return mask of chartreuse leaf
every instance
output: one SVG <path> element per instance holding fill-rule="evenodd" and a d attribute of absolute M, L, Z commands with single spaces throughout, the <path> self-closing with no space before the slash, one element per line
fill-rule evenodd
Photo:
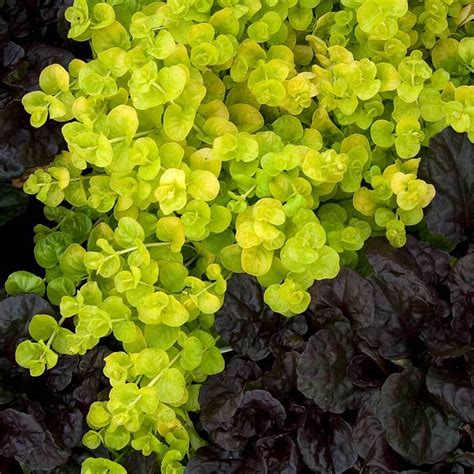
<path fill-rule="evenodd" d="M 64 295 L 71 297 L 75 294 L 76 290 L 76 286 L 74 282 L 71 278 L 65 277 L 57 277 L 48 283 L 46 291 L 48 299 L 51 303 L 55 305 L 59 305 Z"/>
<path fill-rule="evenodd" d="M 268 272 L 271 267 L 273 258 L 273 252 L 269 250 L 262 246 L 253 246 L 255 247 L 246 248 L 242 249 L 241 257 L 241 261 L 242 267 L 245 272 L 255 276 L 259 276 L 263 275 Z"/>
<path fill-rule="evenodd" d="M 134 367 L 138 374 L 142 374 L 151 379 L 161 372 L 165 368 L 169 365 L 169 359 L 167 353 L 161 349 L 153 348 L 148 348 L 142 350 L 138 355 L 138 357 L 136 358 Z"/>
<path fill-rule="evenodd" d="M 63 92 L 67 92 L 69 89 L 69 74 L 63 67 L 58 64 L 52 64 L 44 69 L 41 73 L 39 79 L 39 84 L 44 93 L 49 95 L 53 95 L 57 93 Z"/>
<path fill-rule="evenodd" d="M 137 221 L 132 218 L 128 217 L 124 217 L 120 219 L 120 220 L 116 229 L 114 233 L 114 237 L 116 242 L 119 246 L 123 248 L 127 248 L 131 247 L 135 244 L 136 240 L 142 241 L 145 236 L 144 231 L 142 227 Z"/>
<path fill-rule="evenodd" d="M 32 338 L 38 341 L 42 340 L 46 341 L 57 331 L 59 327 L 57 322 L 52 316 L 46 315 L 37 314 L 33 318 L 30 323 L 29 332 Z"/>
<path fill-rule="evenodd" d="M 85 460 L 82 466 L 82 472 L 85 474 L 92 474 L 102 472 L 109 474 L 126 474 L 126 470 L 123 466 L 108 459 L 102 458 L 89 458 Z"/>
<path fill-rule="evenodd" d="M 208 171 L 196 170 L 191 173 L 190 177 L 190 181 L 187 188 L 188 192 L 193 198 L 198 199 L 205 201 L 210 201 L 216 198 L 219 192 L 219 183 L 215 175 Z"/>
<path fill-rule="evenodd" d="M 161 240 L 165 242 L 170 242 L 170 249 L 174 252 L 179 252 L 184 244 L 185 242 L 185 238 L 184 227 L 182 222 L 178 217 L 163 217 L 158 220 L 156 226 L 156 236 Z"/>
<path fill-rule="evenodd" d="M 107 116 L 108 136 L 112 138 L 124 137 L 129 144 L 132 140 L 139 126 L 139 119 L 136 110 L 132 107 L 125 105 L 119 105 L 112 110 Z"/>
<path fill-rule="evenodd" d="M 163 118 L 164 130 L 169 138 L 175 141 L 181 141 L 186 138 L 192 128 L 195 116 L 195 111 L 191 108 L 185 108 L 176 104 L 171 104 L 166 109 Z"/>
<path fill-rule="evenodd" d="M 21 293 L 34 293 L 43 296 L 45 291 L 45 284 L 43 280 L 39 277 L 29 272 L 25 271 L 20 271 L 10 274 L 5 283 L 5 289 L 9 295 L 15 295 Z"/>
<path fill-rule="evenodd" d="M 186 192 L 186 176 L 183 170 L 170 168 L 164 172 L 160 179 L 159 185 L 155 192 L 155 196 L 159 203 L 162 211 L 167 215 L 174 211 L 178 210 L 184 207 L 187 201 Z"/>
<path fill-rule="evenodd" d="M 79 280 L 87 274 L 87 270 L 84 264 L 84 259 L 87 252 L 83 247 L 78 244 L 71 244 L 64 252 L 59 261 L 60 268 L 64 276 L 69 278 L 73 280 Z"/>
<path fill-rule="evenodd" d="M 187 398 L 186 383 L 184 377 L 178 369 L 174 368 L 169 368 L 162 371 L 158 380 L 155 385 L 158 392 L 158 399 L 164 403 L 172 404 L 179 404 L 183 402 L 183 399 Z"/>
<path fill-rule="evenodd" d="M 55 366 L 58 360 L 57 354 L 50 349 L 41 338 L 39 341 L 34 343 L 28 340 L 22 342 L 16 347 L 15 357 L 19 365 L 29 369 L 31 376 L 37 376 L 43 374 L 46 369 L 50 369 Z"/>

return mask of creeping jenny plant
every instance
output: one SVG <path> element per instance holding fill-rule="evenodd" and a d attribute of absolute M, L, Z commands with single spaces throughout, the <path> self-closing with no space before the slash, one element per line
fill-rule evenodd
<path fill-rule="evenodd" d="M 243 272 L 256 276 L 266 289 L 265 300 L 274 310 L 287 316 L 303 312 L 309 303 L 308 289 L 315 280 L 336 277 L 341 265 L 354 265 L 358 252 L 370 235 L 384 235 L 396 247 L 405 245 L 405 227 L 419 223 L 436 190 L 417 176 L 418 153 L 434 134 L 449 126 L 474 138 L 474 87 L 470 85 L 474 64 L 474 43 L 469 0 L 347 0 L 170 0 L 162 3 L 143 0 L 77 0 L 67 11 L 71 38 L 92 43 L 93 61 L 73 60 L 67 69 L 52 64 L 41 73 L 40 90 L 26 95 L 22 101 L 37 128 L 50 118 L 61 122 L 68 147 L 47 170 L 37 170 L 23 187 L 46 205 L 45 214 L 56 225 L 37 227 L 35 257 L 45 271 L 45 279 L 21 271 L 11 276 L 5 287 L 11 295 L 25 290 L 46 295 L 62 314 L 59 321 L 48 315 L 35 315 L 29 328 L 33 340 L 18 345 L 17 362 L 37 375 L 56 364 L 59 354 L 83 354 L 111 333 L 124 347 L 106 358 L 105 373 L 112 385 L 108 401 L 94 402 L 87 417 L 90 430 L 82 440 L 91 449 L 103 444 L 119 457 L 130 447 L 158 458 L 163 473 L 177 473 L 201 443 L 187 412 L 198 410 L 198 389 L 207 376 L 222 371 L 223 361 L 213 329 L 214 314 L 221 307 L 230 273 Z M 118 462 L 92 457 L 84 463 L 83 473 L 125 472 Z"/>

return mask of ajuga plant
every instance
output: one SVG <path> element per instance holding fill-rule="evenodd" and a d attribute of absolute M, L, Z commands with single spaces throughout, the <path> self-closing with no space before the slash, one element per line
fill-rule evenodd
<path fill-rule="evenodd" d="M 436 190 L 417 176 L 418 153 L 434 134 L 449 126 L 474 138 L 474 87 L 469 85 L 473 62 L 471 7 L 467 1 L 413 3 L 409 9 L 407 0 L 284 1 L 268 0 L 171 0 L 164 2 L 132 0 L 76 0 L 65 16 L 71 24 L 69 37 L 92 43 L 93 61 L 72 60 L 67 70 L 58 64 L 45 68 L 40 77 L 40 89 L 22 98 L 34 126 L 41 127 L 49 118 L 64 123 L 62 131 L 68 147 L 47 170 L 37 170 L 23 188 L 43 202 L 54 227 L 37 227 L 35 255 L 46 277 L 15 273 L 5 285 L 10 295 L 27 290 L 45 295 L 59 308 L 60 318 L 38 314 L 29 325 L 33 340 L 20 343 L 15 356 L 34 376 L 55 365 L 59 354 L 84 354 L 104 337 L 114 335 L 124 349 L 107 356 L 104 370 L 112 385 L 108 400 L 93 403 L 87 420 L 91 429 L 83 439 L 90 449 L 105 444 L 119 461 L 128 446 L 158 458 L 163 472 L 183 472 L 183 464 L 201 444 L 187 412 L 197 410 L 200 383 L 224 367 L 219 341 L 213 330 L 214 314 L 221 306 L 231 273 L 250 273 L 266 288 L 265 301 L 277 312 L 289 317 L 305 310 L 311 300 L 307 290 L 314 281 L 337 276 L 341 265 L 352 266 L 369 235 L 385 235 L 393 246 L 405 245 L 405 227 L 419 223 Z M 84 463 L 84 473 L 125 472 L 117 461 L 93 457 Z"/>
<path fill-rule="evenodd" d="M 226 474 L 254 473 L 389 474 L 468 474 L 474 466 L 472 431 L 474 390 L 472 303 L 474 296 L 474 255 L 472 246 L 463 256 L 458 248 L 455 257 L 409 235 L 405 248 L 395 249 L 381 239 L 371 239 L 365 247 L 371 274 L 366 278 L 350 269 L 342 269 L 337 278 L 318 282 L 309 290 L 313 297 L 308 310 L 293 318 L 283 318 L 264 305 L 261 287 L 249 276 L 239 275 L 230 282 L 225 303 L 215 320 L 219 333 L 236 351 L 223 372 L 207 379 L 200 392 L 201 423 L 210 440 L 210 446 L 200 448 L 187 467 L 187 474 L 221 473 Z"/>

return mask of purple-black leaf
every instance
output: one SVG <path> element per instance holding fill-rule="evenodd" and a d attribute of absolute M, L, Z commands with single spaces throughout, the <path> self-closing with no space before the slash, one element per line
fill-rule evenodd
<path fill-rule="evenodd" d="M 283 474 L 297 474 L 299 471 L 300 462 L 298 450 L 296 445 L 290 437 L 286 435 L 282 435 L 274 437 L 267 437 L 259 439 L 256 444 L 256 451 L 262 455 L 266 465 L 268 473 Z"/>
<path fill-rule="evenodd" d="M 448 284 L 451 298 L 453 317 L 453 328 L 460 340 L 467 344 L 472 344 L 474 341 L 474 252 L 460 258 L 456 263 L 450 275 Z"/>
<path fill-rule="evenodd" d="M 474 424 L 474 361 L 467 362 L 461 359 L 455 360 L 445 360 L 431 365 L 428 371 L 426 379 L 426 384 L 429 392 L 445 407 L 451 412 L 467 423 Z"/>
<path fill-rule="evenodd" d="M 32 469 L 49 470 L 66 463 L 71 453 L 67 450 L 63 450 L 56 446 L 52 435 L 39 424 L 32 415 L 8 408 L 0 412 L 0 456 L 9 457 L 13 457 L 18 461 L 28 465 Z"/>
<path fill-rule="evenodd" d="M 319 309 L 336 308 L 340 310 L 341 315 L 351 320 L 357 329 L 358 325 L 365 326 L 370 325 L 374 318 L 374 292 L 370 282 L 352 270 L 343 268 L 336 279 L 317 281 L 309 290 L 312 297 L 309 308 L 313 314 L 311 318 L 318 324 L 318 314 Z"/>
<path fill-rule="evenodd" d="M 447 415 L 436 405 L 432 403 L 425 393 L 425 375 L 420 370 L 412 368 L 389 376 L 382 387 L 380 400 L 377 406 L 377 416 L 385 431 L 387 441 L 392 448 L 403 457 L 416 465 L 438 462 L 458 445 L 459 439 L 458 427 L 459 423 L 454 417 Z"/>
<path fill-rule="evenodd" d="M 378 364 L 372 358 L 365 354 L 361 354 L 354 357 L 350 362 L 347 368 L 347 374 L 349 379 L 355 386 L 363 388 L 378 387 L 382 385 L 386 376 Z"/>
<path fill-rule="evenodd" d="M 264 390 L 257 389 L 249 391 L 245 393 L 238 408 L 233 417 L 231 430 L 227 430 L 226 436 L 222 436 L 219 445 L 226 449 L 233 450 L 237 450 L 244 447 L 250 438 L 255 437 L 261 437 L 278 434 L 282 431 L 286 416 L 286 412 L 282 404 L 268 392 Z"/>
<path fill-rule="evenodd" d="M 357 452 L 352 437 L 352 431 L 351 426 L 338 415 L 326 414 L 321 413 L 315 406 L 309 408 L 305 424 L 303 427 L 298 430 L 298 444 L 302 458 L 311 471 L 320 474 L 337 474 L 342 473 L 352 467 L 357 462 Z"/>
<path fill-rule="evenodd" d="M 347 368 L 355 352 L 354 339 L 354 334 L 347 322 L 337 322 L 328 329 L 320 330 L 310 338 L 306 347 L 299 360 L 297 368 L 298 382 L 298 388 L 307 398 L 311 399 L 323 410 L 328 410 L 334 413 L 341 413 L 348 409 L 354 408 L 357 400 L 356 390 L 347 375 Z"/>
<path fill-rule="evenodd" d="M 427 245 L 420 243 L 414 239 L 409 239 L 407 246 L 401 249 L 395 249 L 387 242 L 375 238 L 368 246 L 367 253 L 369 261 L 373 266 L 377 274 L 371 278 L 382 290 L 402 322 L 408 333 L 412 333 L 422 326 L 425 321 L 444 317 L 449 314 L 448 305 L 440 299 L 436 289 L 430 285 L 447 276 L 449 258 L 448 254 L 432 248 L 430 253 L 426 251 Z"/>
<path fill-rule="evenodd" d="M 472 198 L 474 191 L 474 162 L 472 158 L 474 154 L 474 146 L 465 134 L 456 133 L 449 127 L 431 140 L 425 158 L 421 162 L 419 173 L 419 177 L 434 185 L 436 189 L 436 196 L 425 212 L 426 220 L 429 230 L 433 233 L 445 236 L 455 245 L 472 237 L 474 229 L 474 202 Z"/>
<path fill-rule="evenodd" d="M 204 428 L 213 436 L 216 431 L 222 429 L 224 430 L 230 426 L 230 422 L 233 416 L 238 409 L 243 398 L 245 387 L 247 383 L 257 380 L 261 375 L 261 371 L 254 362 L 235 359 L 230 362 L 222 373 L 209 377 L 200 390 L 199 400 L 201 408 L 201 422 Z"/>
<path fill-rule="evenodd" d="M 359 455 L 364 461 L 365 468 L 379 470 L 383 471 L 387 469 L 399 470 L 402 464 L 400 459 L 396 453 L 390 448 L 385 438 L 385 432 L 381 424 L 376 415 L 375 410 L 380 398 L 380 392 L 376 391 L 365 399 L 358 413 L 357 421 L 353 429 L 353 438 Z"/>
<path fill-rule="evenodd" d="M 0 183 L 0 226 L 4 225 L 9 220 L 19 215 L 25 211 L 28 201 L 26 194 L 10 185 Z"/>
<path fill-rule="evenodd" d="M 31 318 L 36 314 L 54 314 L 53 309 L 47 301 L 34 294 L 20 294 L 15 296 L 9 297 L 4 300 L 0 301 L 0 354 L 2 353 L 10 356 L 11 360 L 15 360 L 13 356 L 17 345 L 20 341 L 28 336 L 28 328 Z"/>
<path fill-rule="evenodd" d="M 240 474 L 244 473 L 261 474 L 268 474 L 265 461 L 262 455 L 251 452 L 232 452 L 223 450 L 213 447 L 203 447 L 198 450 L 196 455 L 186 466 L 186 474 Z"/>
<path fill-rule="evenodd" d="M 241 354 L 257 361 L 266 357 L 270 353 L 269 345 L 270 339 L 281 329 L 295 327 L 295 334 L 305 333 L 306 328 L 305 324 L 298 324 L 298 318 L 290 320 L 272 311 L 263 301 L 263 290 L 254 278 L 244 274 L 237 274 L 229 282 L 223 306 L 216 316 L 216 327 L 222 338 Z"/>
<path fill-rule="evenodd" d="M 262 383 L 264 388 L 269 391 L 280 399 L 290 397 L 294 399 L 297 393 L 297 366 L 300 354 L 296 352 L 286 352 L 280 358 L 275 360 L 272 369 L 264 373 L 262 379 Z"/>

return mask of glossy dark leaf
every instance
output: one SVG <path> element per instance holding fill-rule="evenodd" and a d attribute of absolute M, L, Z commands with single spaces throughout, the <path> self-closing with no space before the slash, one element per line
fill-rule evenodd
<path fill-rule="evenodd" d="M 296 351 L 300 352 L 304 350 L 305 344 L 304 336 L 308 330 L 308 326 L 305 318 L 301 315 L 296 315 L 284 327 L 271 336 L 269 346 L 271 351 L 274 356 L 278 357 L 283 354 L 290 351 Z"/>
<path fill-rule="evenodd" d="M 0 412 L 0 425 L 1 429 L 0 444 L 0 455 L 7 457 L 11 457 L 15 456 L 18 459 L 26 459 L 31 451 L 44 442 L 46 436 L 43 428 L 32 416 L 12 409 L 6 409 Z"/>
<path fill-rule="evenodd" d="M 72 395 L 75 400 L 81 404 L 85 406 L 89 406 L 97 399 L 97 395 L 101 389 L 100 379 L 97 377 L 90 377 L 85 379 L 76 387 L 75 387 Z"/>
<path fill-rule="evenodd" d="M 471 345 L 464 342 L 465 336 L 469 337 L 469 335 L 458 336 L 453 328 L 454 322 L 452 318 L 445 318 L 432 321 L 426 326 L 421 329 L 419 337 L 423 342 L 430 354 L 436 357 L 443 358 L 456 358 L 461 356 L 472 349 Z"/>
<path fill-rule="evenodd" d="M 318 316 L 321 309 L 336 308 L 340 310 L 342 316 L 347 317 L 353 324 L 356 329 L 359 325 L 364 327 L 370 325 L 374 318 L 374 292 L 370 282 L 352 270 L 343 268 L 336 279 L 317 281 L 309 290 L 312 297 L 310 307 L 311 318 L 317 324 L 319 320 Z"/>
<path fill-rule="evenodd" d="M 315 406 L 309 409 L 305 424 L 298 432 L 298 444 L 303 460 L 312 472 L 320 474 L 338 474 L 343 472 L 350 468 L 356 463 L 357 457 L 357 452 L 352 437 L 352 430 L 349 424 L 339 416 L 335 415 L 321 413 Z"/>
<path fill-rule="evenodd" d="M 446 277 L 448 273 L 449 255 L 413 239 L 409 239 L 407 246 L 401 249 L 395 249 L 387 242 L 375 238 L 368 246 L 367 253 L 369 262 L 373 265 L 376 274 L 371 278 L 382 290 L 404 325 L 408 333 L 416 332 L 426 321 L 446 317 L 449 313 L 448 305 L 440 299 L 438 293 L 432 284 Z"/>
<path fill-rule="evenodd" d="M 260 438 L 256 444 L 256 451 L 264 458 L 268 473 L 283 474 L 296 474 L 299 472 L 300 460 L 299 452 L 295 443 L 289 436 L 285 435 L 280 436 Z"/>
<path fill-rule="evenodd" d="M 354 357 L 350 362 L 347 368 L 347 374 L 349 379 L 352 383 L 354 385 L 362 388 L 377 387 L 381 386 L 386 376 L 378 364 L 372 358 L 365 354 L 361 354 Z"/>
<path fill-rule="evenodd" d="M 159 468 L 157 460 L 155 456 L 143 456 L 139 451 L 134 451 L 128 456 L 127 456 L 121 464 L 126 468 L 128 472 L 135 474 L 155 474 Z"/>
<path fill-rule="evenodd" d="M 374 291 L 374 319 L 368 324 L 363 325 L 357 332 L 370 346 L 377 347 L 380 354 L 387 359 L 395 359 L 411 357 L 423 348 L 422 341 L 448 356 L 456 356 L 463 352 L 465 348 L 460 348 L 450 325 L 450 306 L 446 298 L 449 255 L 430 246 L 410 238 L 406 247 L 401 249 L 395 249 L 380 239 L 376 239 L 369 244 L 367 252 L 369 262 L 373 265 L 375 272 L 370 278 Z M 434 337 L 436 342 L 430 343 Z"/>
<path fill-rule="evenodd" d="M 3 184 L 0 183 L 0 226 L 4 225 L 9 220 L 24 212 L 27 206 L 28 198 L 24 192 L 9 185 Z"/>
<path fill-rule="evenodd" d="M 441 463 L 434 465 L 429 472 L 431 473 L 429 474 L 466 474 L 466 472 L 464 468 L 460 464 L 454 463 Z"/>
<path fill-rule="evenodd" d="M 84 427 L 85 418 L 81 411 L 77 408 L 72 406 L 57 405 L 53 406 L 45 421 L 49 429 L 54 436 L 61 444 L 67 448 L 71 448 L 80 447 L 85 425 Z"/>
<path fill-rule="evenodd" d="M 457 261 L 451 273 L 448 284 L 450 289 L 453 317 L 453 328 L 460 340 L 467 344 L 472 344 L 474 341 L 474 252 L 464 256 Z"/>
<path fill-rule="evenodd" d="M 266 357 L 269 353 L 269 343 L 272 336 L 287 324 L 291 326 L 292 322 L 280 315 L 273 312 L 263 301 L 263 290 L 254 277 L 242 274 L 237 274 L 229 281 L 223 307 L 216 315 L 216 329 L 225 341 L 241 354 L 257 361 Z"/>
<path fill-rule="evenodd" d="M 243 398 L 246 384 L 256 380 L 261 376 L 261 371 L 255 363 L 239 359 L 235 359 L 230 362 L 222 373 L 209 377 L 200 390 L 199 400 L 201 408 L 201 422 L 204 428 L 213 436 L 214 432 L 222 427 L 227 427 L 234 414 L 238 409 Z"/>
<path fill-rule="evenodd" d="M 310 338 L 306 347 L 299 360 L 297 368 L 298 382 L 298 389 L 308 398 L 313 400 L 321 409 L 330 411 L 334 413 L 340 413 L 355 406 L 356 400 L 356 390 L 347 375 L 347 368 L 354 354 L 354 334 L 348 323 L 341 322 L 335 324 L 328 329 L 322 329 Z"/>
<path fill-rule="evenodd" d="M 254 436 L 263 436 L 277 434 L 282 430 L 286 416 L 285 410 L 282 404 L 268 392 L 264 390 L 257 389 L 246 392 L 243 397 L 240 405 L 234 416 L 232 431 L 245 443 L 250 438 Z"/>
<path fill-rule="evenodd" d="M 407 369 L 403 372 L 390 375 L 382 387 L 380 400 L 377 406 L 377 416 L 386 432 L 386 439 L 390 446 L 399 454 L 416 465 L 438 462 L 448 453 L 455 448 L 459 441 L 458 422 L 455 418 L 445 414 L 438 406 L 434 404 L 426 397 L 424 384 L 425 378 L 424 373 L 417 369 Z"/>
<path fill-rule="evenodd" d="M 462 452 L 456 455 L 455 455 L 453 460 L 457 463 L 470 468 L 474 468 L 474 452 L 466 452 L 464 453 Z"/>
<path fill-rule="evenodd" d="M 196 455 L 186 466 L 186 474 L 240 474 L 245 473 L 266 474 L 268 473 L 265 462 L 262 455 L 251 452 L 232 452 L 219 449 L 215 447 L 203 447 L 198 450 Z"/>
<path fill-rule="evenodd" d="M 11 403 L 18 395 L 17 391 L 11 382 L 12 363 L 7 359 L 3 357 L 0 357 L 0 408 L 5 405 Z"/>
<path fill-rule="evenodd" d="M 0 455 L 7 457 L 13 457 L 18 461 L 26 464 L 33 469 L 51 469 L 67 462 L 70 453 L 66 450 L 62 450 L 56 446 L 51 434 L 43 429 L 43 427 L 30 415 L 9 408 L 0 412 Z"/>
<path fill-rule="evenodd" d="M 358 413 L 357 420 L 353 430 L 353 437 L 356 448 L 359 455 L 364 461 L 365 468 L 375 470 L 374 473 L 378 469 L 382 471 L 387 469 L 394 470 L 398 470 L 402 464 L 401 460 L 388 444 L 385 438 L 385 432 L 375 413 L 380 397 L 380 392 L 378 391 L 368 396 L 367 396 Z"/>
<path fill-rule="evenodd" d="M 469 140 L 466 134 L 459 134 L 448 128 L 431 139 L 425 158 L 421 161 L 419 176 L 436 187 L 436 195 L 432 203 L 426 209 L 425 214 L 428 227 L 432 233 L 444 235 L 455 245 L 472 237 L 474 229 L 474 201 L 472 197 L 474 190 L 474 163 L 472 159 L 474 152 L 474 146 Z"/>
<path fill-rule="evenodd" d="M 15 352 L 16 346 L 20 341 L 28 336 L 28 326 L 31 319 L 37 313 L 53 315 L 54 313 L 52 308 L 48 302 L 36 295 L 32 294 L 19 294 L 0 301 L 0 352 L 11 355 Z"/>
<path fill-rule="evenodd" d="M 400 249 L 396 249 L 388 244 L 386 240 L 381 238 L 371 239 L 367 244 L 367 254 L 368 260 L 378 275 L 383 275 L 387 273 L 395 273 L 400 272 L 401 275 L 407 275 L 421 279 L 425 284 L 435 287 L 443 283 L 448 276 L 450 269 L 450 258 L 448 253 L 438 249 L 428 243 L 416 239 L 412 236 L 408 236 L 406 245 Z"/>
<path fill-rule="evenodd" d="M 0 15 L 0 19 L 4 21 L 6 26 L 0 34 L 0 40 L 4 39 L 1 35 L 18 38 L 31 37 L 37 37 L 47 35 L 49 26 L 55 27 L 60 10 L 66 5 L 71 5 L 71 0 L 10 0 L 2 2 L 2 9 Z"/>
<path fill-rule="evenodd" d="M 281 358 L 276 359 L 271 370 L 269 370 L 263 374 L 262 381 L 263 387 L 274 395 L 281 399 L 289 397 L 295 399 L 297 395 L 297 366 L 300 354 L 296 352 L 287 352 L 282 355 Z"/>
<path fill-rule="evenodd" d="M 33 130 L 28 123 L 28 117 L 20 102 L 14 100 L 0 111 L 0 181 L 20 177 L 28 169 L 44 165 L 50 162 L 64 147 L 64 143 L 60 129 L 60 125 L 50 121 L 43 127 Z"/>
<path fill-rule="evenodd" d="M 429 391 L 437 400 L 451 412 L 467 423 L 474 423 L 474 365 L 472 361 L 468 363 L 460 359 L 453 361 L 448 360 L 439 362 L 431 365 L 428 371 L 426 379 L 426 384 Z"/>
<path fill-rule="evenodd" d="M 69 459 L 71 452 L 67 449 L 63 449 L 57 445 L 52 435 L 49 431 L 46 431 L 45 436 L 45 441 L 30 452 L 26 458 L 22 459 L 22 462 L 28 465 L 31 469 L 38 470 L 50 470 L 66 463 Z M 16 460 L 20 460 L 17 456 Z"/>
<path fill-rule="evenodd" d="M 72 356 L 70 357 L 63 357 L 59 359 L 57 365 L 45 373 L 45 377 L 47 378 L 48 385 L 53 391 L 59 392 L 65 389 L 72 382 L 73 376 L 77 369 L 79 356 Z"/>
<path fill-rule="evenodd" d="M 370 323 L 358 329 L 357 333 L 369 346 L 377 348 L 381 356 L 387 359 L 396 359 L 409 356 L 410 352 L 410 340 L 396 308 L 387 297 L 384 290 L 379 285 L 374 282 L 373 286 L 374 298 L 374 318 Z M 411 337 L 416 339 L 416 333 Z"/>

